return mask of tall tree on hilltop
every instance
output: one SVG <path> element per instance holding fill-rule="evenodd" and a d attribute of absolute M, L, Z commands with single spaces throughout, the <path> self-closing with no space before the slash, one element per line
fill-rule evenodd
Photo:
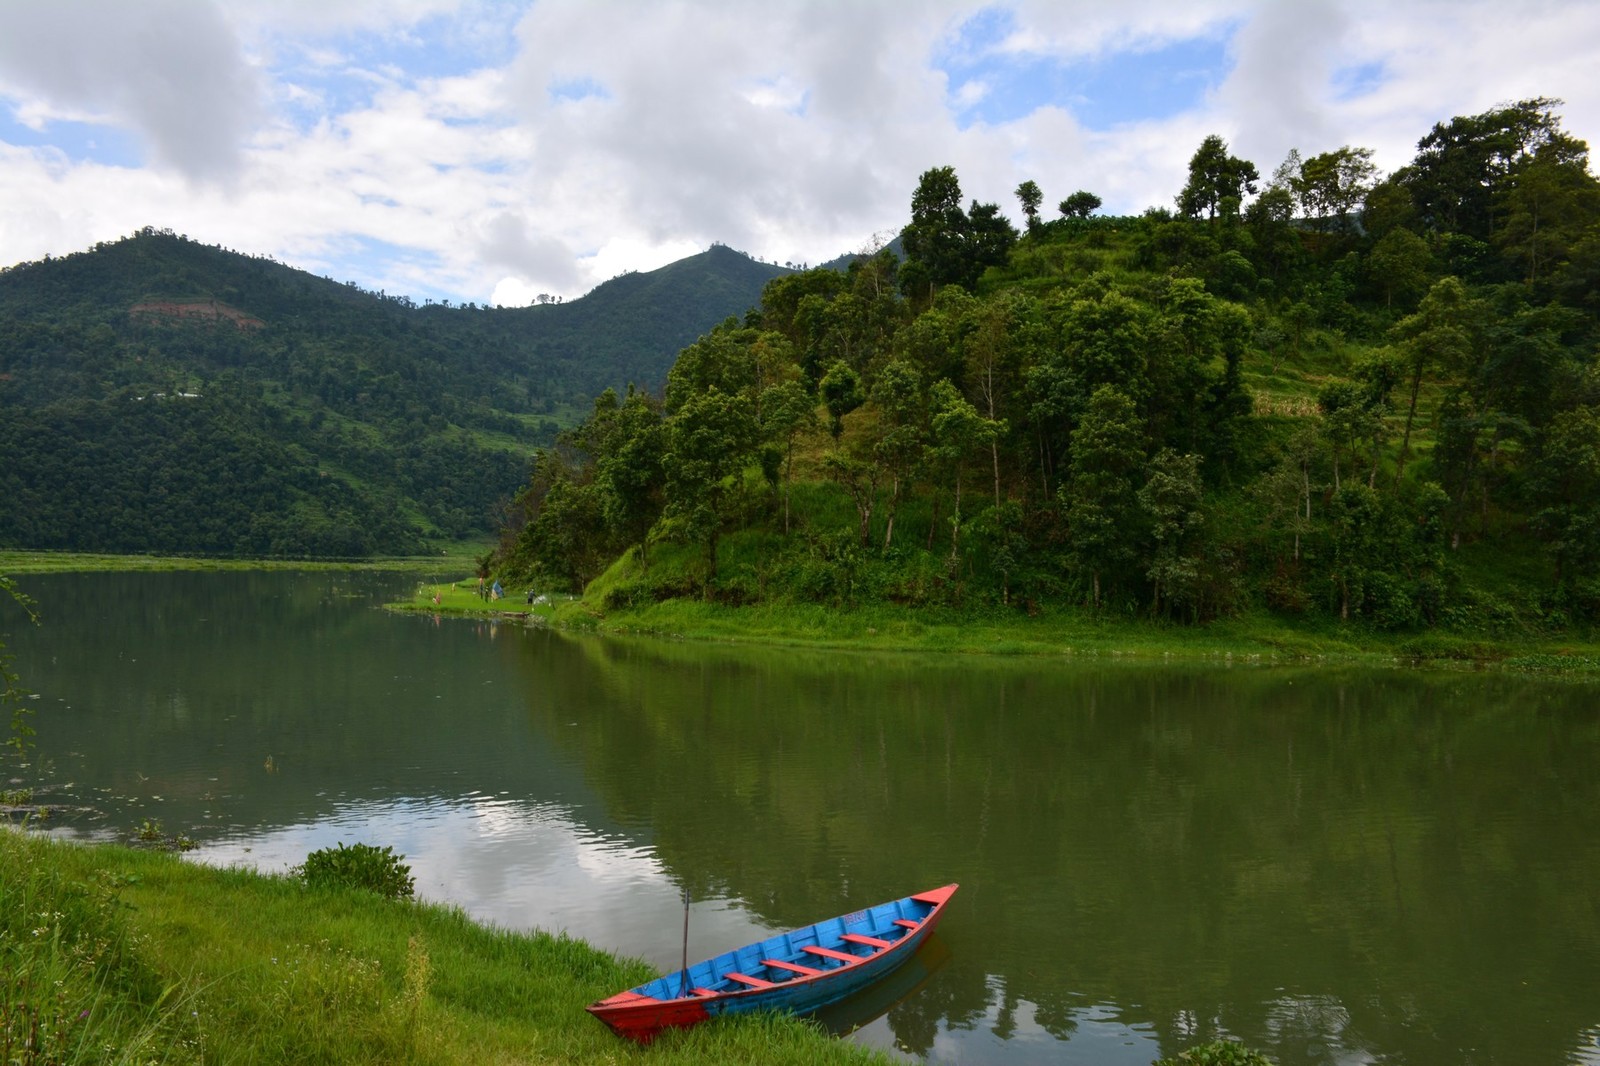
<path fill-rule="evenodd" d="M 924 172 L 912 197 L 911 221 L 901 236 L 909 260 L 901 274 L 901 283 L 908 294 L 932 293 L 940 286 L 957 284 L 971 292 L 985 267 L 1003 264 L 1018 235 L 996 204 L 973 201 L 965 213 L 961 208 L 961 188 L 953 168 L 946 166 Z"/>
<path fill-rule="evenodd" d="M 1029 232 L 1033 232 L 1037 229 L 1039 224 L 1038 219 L 1039 209 L 1043 199 L 1043 194 L 1038 185 L 1032 179 L 1021 182 L 1015 191 L 1026 219 L 1026 225 Z"/>
<path fill-rule="evenodd" d="M 1461 233 L 1486 242 L 1496 236 L 1503 208 L 1498 204 L 1514 174 L 1540 154 L 1550 161 L 1570 160 L 1586 154 L 1585 145 L 1562 131 L 1559 117 L 1553 111 L 1560 101 L 1547 98 L 1534 98 L 1472 116 L 1459 116 L 1436 126 L 1418 142 L 1418 152 L 1412 164 L 1396 173 L 1395 180 L 1410 192 L 1421 224 L 1432 230 Z"/>
<path fill-rule="evenodd" d="M 1593 222 L 1600 213 L 1600 184 L 1587 169 L 1587 153 L 1569 145 L 1547 144 L 1537 149 L 1532 158 L 1519 168 L 1509 186 L 1499 197 L 1497 206 L 1504 211 L 1504 222 L 1498 234 L 1498 244 L 1508 256 L 1525 264 L 1525 280 L 1531 284 L 1549 275 L 1554 266 L 1567 258 L 1571 247 L 1593 233 Z"/>
<path fill-rule="evenodd" d="M 945 166 L 931 169 L 923 173 L 911 200 L 911 220 L 903 235 L 903 245 L 910 260 L 919 266 L 930 289 L 956 280 L 963 274 L 965 216 L 962 210 L 962 190 L 953 167 Z"/>
<path fill-rule="evenodd" d="M 1087 218 L 1103 205 L 1100 197 L 1091 192 L 1080 190 L 1070 195 L 1059 203 L 1058 209 L 1062 216 L 1068 218 Z"/>
<path fill-rule="evenodd" d="M 1304 210 L 1316 220 L 1319 229 L 1326 229 L 1329 218 L 1335 220 L 1340 230 L 1348 229 L 1350 213 L 1363 202 L 1373 187 L 1376 168 L 1372 161 L 1373 149 L 1344 147 L 1312 157 L 1301 164 L 1299 174 L 1290 179 Z"/>
<path fill-rule="evenodd" d="M 1189 162 L 1189 180 L 1176 200 L 1181 215 L 1196 219 L 1203 212 L 1207 220 L 1214 220 L 1231 202 L 1236 208 L 1245 195 L 1255 193 L 1259 175 L 1253 163 L 1231 156 L 1226 141 L 1214 134 L 1205 138 Z"/>

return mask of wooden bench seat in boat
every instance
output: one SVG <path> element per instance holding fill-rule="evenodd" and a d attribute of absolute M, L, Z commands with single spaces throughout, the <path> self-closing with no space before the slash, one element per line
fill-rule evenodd
<path fill-rule="evenodd" d="M 818 946 L 806 946 L 802 950 L 807 953 L 848 963 L 854 963 L 864 957 Z"/>
<path fill-rule="evenodd" d="M 824 971 L 810 967 L 775 959 L 763 959 L 762 965 L 773 968 L 789 971 L 802 976 L 815 976 L 820 974 Z"/>
<path fill-rule="evenodd" d="M 850 933 L 841 934 L 841 939 L 847 942 L 858 944 L 878 949 L 886 948 L 891 946 L 891 942 L 880 938 Z"/>
<path fill-rule="evenodd" d="M 753 988 L 763 989 L 773 987 L 773 983 L 741 973 L 733 972 L 725 975 L 726 978 Z"/>

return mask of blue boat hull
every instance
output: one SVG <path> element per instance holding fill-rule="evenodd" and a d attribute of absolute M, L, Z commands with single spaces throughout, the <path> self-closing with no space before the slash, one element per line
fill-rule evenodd
<path fill-rule="evenodd" d="M 760 1010 L 805 1014 L 835 1002 L 876 983 L 910 959 L 935 928 L 957 886 L 952 884 L 780 934 L 704 961 L 590 1005 L 587 1009 L 619 1034 L 646 1044 L 664 1029 L 691 1026 L 718 1016 Z"/>

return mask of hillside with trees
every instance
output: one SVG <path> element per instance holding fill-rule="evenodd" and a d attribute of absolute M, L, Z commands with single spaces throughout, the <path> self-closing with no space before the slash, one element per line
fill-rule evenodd
<path fill-rule="evenodd" d="M 619 276 L 580 299 L 516 309 L 415 303 L 148 228 L 90 251 L 0 270 L 0 546 L 98 551 L 347 557 L 418 552 L 431 543 L 492 535 L 501 506 L 525 483 L 530 456 L 605 387 L 633 381 L 659 388 L 678 350 L 723 318 L 755 306 L 764 283 L 787 272 L 721 246 L 653 272 Z"/>
<path fill-rule="evenodd" d="M 756 314 L 728 320 L 683 350 L 661 390 L 603 391 L 584 420 L 541 453 L 503 531 L 495 565 L 505 579 L 582 592 L 598 611 L 688 597 L 731 604 L 885 604 L 1037 613 L 1061 608 L 1190 623 L 1255 611 L 1353 621 L 1384 631 L 1441 627 L 1465 633 L 1589 624 L 1600 610 L 1600 192 L 1584 144 L 1563 131 L 1555 100 L 1533 99 L 1441 122 L 1419 139 L 1414 160 L 1390 175 L 1377 174 L 1370 149 L 1350 145 L 1262 170 L 1214 135 L 1198 146 L 1173 206 L 1130 217 L 1102 217 L 1096 192 L 1059 190 L 1057 218 L 1034 180 L 1016 189 L 1026 227 L 1018 233 L 994 204 L 967 200 L 951 167 L 930 168 L 912 193 L 903 260 L 889 252 L 771 280 Z"/>

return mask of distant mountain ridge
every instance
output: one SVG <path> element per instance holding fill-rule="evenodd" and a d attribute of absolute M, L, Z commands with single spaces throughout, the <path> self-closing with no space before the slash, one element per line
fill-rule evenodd
<path fill-rule="evenodd" d="M 607 386 L 660 388 L 678 351 L 719 322 L 755 307 L 768 280 L 789 272 L 720 245 L 654 271 L 621 275 L 572 301 L 519 308 L 424 305 L 152 229 L 86 251 L 0 270 L 0 499 L 0 546 L 275 555 L 358 555 L 415 551 L 431 539 L 482 535 L 493 528 L 493 506 L 519 489 L 531 454 Z M 140 398 L 182 394 L 195 401 L 151 405 Z"/>

